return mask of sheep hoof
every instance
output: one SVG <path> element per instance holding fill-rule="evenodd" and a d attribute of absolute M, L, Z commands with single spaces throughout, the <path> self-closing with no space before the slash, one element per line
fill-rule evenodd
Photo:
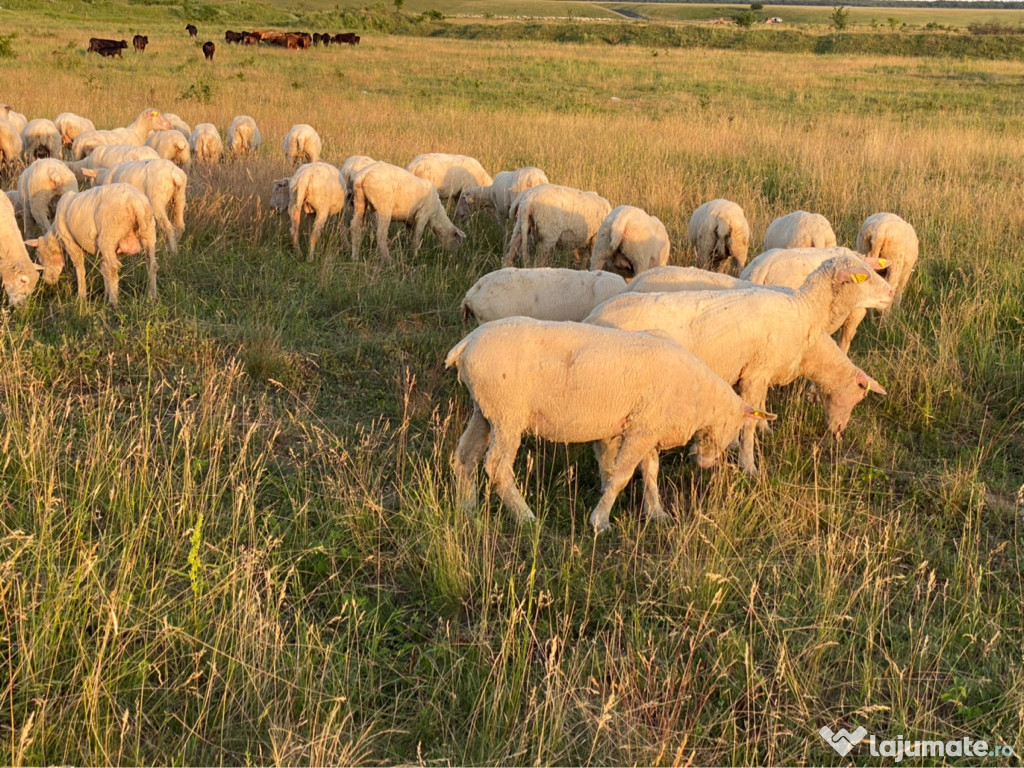
<path fill-rule="evenodd" d="M 648 511 L 646 517 L 650 521 L 660 525 L 669 523 L 673 521 L 672 516 L 665 512 L 661 507 L 655 510 Z"/>
<path fill-rule="evenodd" d="M 513 513 L 516 523 L 520 525 L 536 523 L 536 518 L 533 512 L 528 507 L 524 510 L 519 510 Z"/>

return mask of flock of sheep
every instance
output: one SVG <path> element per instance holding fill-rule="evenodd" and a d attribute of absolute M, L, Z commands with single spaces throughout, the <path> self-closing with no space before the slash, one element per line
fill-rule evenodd
<path fill-rule="evenodd" d="M 664 224 L 637 207 L 612 205 L 600 195 L 550 183 L 544 171 L 531 167 L 489 175 L 473 157 L 447 154 L 420 154 L 405 169 L 358 154 L 339 167 L 320 161 L 321 140 L 311 125 L 293 125 L 282 145 L 294 175 L 272 182 L 271 207 L 289 212 L 292 244 L 299 253 L 302 214 L 313 215 L 307 254 L 311 260 L 324 227 L 335 216 L 343 233 L 347 214 L 353 257 L 359 254 L 366 217 L 373 215 L 378 253 L 387 262 L 390 222 L 405 222 L 416 253 L 428 227 L 445 248 L 454 252 L 467 237 L 451 220 L 444 202 L 454 202 L 456 222 L 487 211 L 505 233 L 504 267 L 481 277 L 463 299 L 463 317 L 482 323 L 447 354 L 446 365 L 455 366 L 473 398 L 473 413 L 453 457 L 459 506 L 470 512 L 477 506 L 477 468 L 482 461 L 495 490 L 517 521 L 534 519 L 513 478 L 514 459 L 525 431 L 553 441 L 594 443 L 603 489 L 590 521 L 599 532 L 607 529 L 613 501 L 639 466 L 644 482 L 643 509 L 651 519 L 667 518 L 657 489 L 658 452 L 696 440 L 692 452 L 699 466 L 710 466 L 738 437 L 740 468 L 755 474 L 755 429 L 776 417 L 766 412 L 767 389 L 804 377 L 813 383 L 833 435 L 840 437 L 855 406 L 870 392 L 886 391 L 848 357 L 850 342 L 869 308 L 885 312 L 897 305 L 917 259 L 918 241 L 913 227 L 895 214 L 879 212 L 864 221 L 854 251 L 837 246 L 832 228 L 822 215 L 797 211 L 770 223 L 761 254 L 747 264 L 751 231 L 740 205 L 719 198 L 694 211 L 688 230 L 696 267 L 668 266 L 671 246 Z M 185 195 L 190 164 L 217 162 L 226 149 L 215 126 L 206 122 L 192 129 L 176 116 L 147 108 L 127 127 L 104 131 L 74 114 L 30 121 L 0 105 L 0 163 L 31 162 L 0 202 L 0 272 L 10 304 L 20 304 L 35 288 L 40 273 L 48 285 L 59 279 L 67 255 L 76 268 L 79 298 L 86 297 L 84 255 L 98 255 L 108 301 L 117 303 L 119 254 L 147 253 L 149 298 L 156 297 L 156 229 L 173 253 L 184 230 Z M 238 116 L 227 131 L 227 152 L 245 156 L 259 150 L 261 135 L 252 117 Z M 557 246 L 588 252 L 590 270 L 516 267 L 516 263 L 546 264 Z M 30 260 L 25 245 L 36 248 L 39 264 Z"/>

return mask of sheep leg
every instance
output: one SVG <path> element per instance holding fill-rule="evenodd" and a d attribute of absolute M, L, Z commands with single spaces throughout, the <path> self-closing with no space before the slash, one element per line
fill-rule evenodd
<path fill-rule="evenodd" d="M 478 406 L 474 403 L 474 410 L 453 456 L 453 467 L 456 478 L 456 495 L 458 507 L 468 514 L 473 514 L 477 506 L 477 490 L 476 475 L 477 469 L 487 449 L 491 432 L 490 425 L 483 416 Z"/>
<path fill-rule="evenodd" d="M 100 254 L 100 272 L 104 279 L 106 300 L 113 306 L 117 306 L 119 298 L 119 271 L 120 263 L 116 254 L 116 243 L 101 243 L 99 248 Z"/>
<path fill-rule="evenodd" d="M 666 523 L 672 519 L 665 511 L 660 498 L 657 481 L 659 470 L 659 456 L 657 450 L 652 450 L 640 461 L 640 468 L 644 483 L 643 511 L 648 519 Z"/>
<path fill-rule="evenodd" d="M 289 213 L 291 225 L 290 231 L 293 248 L 297 255 L 301 255 L 301 249 L 299 243 L 299 237 L 302 214 L 302 208 L 298 204 L 289 208 Z"/>
<path fill-rule="evenodd" d="M 424 216 L 416 216 L 414 226 L 412 238 L 413 252 L 414 258 L 418 253 L 421 246 L 423 234 L 427 224 L 427 218 Z"/>
<path fill-rule="evenodd" d="M 621 435 L 611 438 L 593 442 L 593 448 L 598 465 L 601 479 L 602 487 L 607 483 L 610 474 L 620 447 L 622 440 Z"/>
<path fill-rule="evenodd" d="M 854 308 L 850 313 L 841 327 L 840 348 L 843 352 L 848 354 L 852 341 L 857 331 L 859 325 L 866 315 L 866 309 L 862 308 Z"/>
<path fill-rule="evenodd" d="M 50 229 L 49 208 L 50 200 L 47 195 L 37 193 L 27 201 L 23 201 L 25 230 L 27 235 L 30 221 L 34 221 L 41 229 L 44 234 Z"/>
<path fill-rule="evenodd" d="M 75 269 L 76 273 L 78 297 L 81 303 L 85 301 L 87 292 L 85 272 L 85 252 L 78 244 L 70 240 L 66 240 L 61 242 Z"/>
<path fill-rule="evenodd" d="M 183 235 L 185 230 L 184 216 L 185 202 L 185 193 L 181 191 L 173 197 L 172 201 L 173 211 L 173 221 L 175 240 L 175 250 L 177 246 L 177 243 Z"/>
<path fill-rule="evenodd" d="M 352 258 L 355 259 L 358 255 L 362 233 L 363 224 L 365 213 L 365 208 L 361 207 L 355 207 L 354 204 L 352 218 L 350 224 L 350 231 Z"/>
<path fill-rule="evenodd" d="M 375 213 L 376 225 L 376 232 L 379 254 L 383 262 L 390 263 L 391 259 L 388 243 L 388 234 L 391 221 L 390 215 L 386 215 L 378 209 Z"/>
<path fill-rule="evenodd" d="M 647 443 L 641 443 L 627 436 L 623 440 L 607 479 L 602 485 L 602 495 L 590 517 L 590 523 L 595 529 L 597 533 L 607 531 L 610 526 L 609 518 L 611 509 L 616 498 L 632 477 L 639 463 L 651 450 L 652 446 Z"/>
<path fill-rule="evenodd" d="M 167 243 L 168 250 L 173 254 L 177 254 L 177 243 L 174 228 L 166 212 L 166 206 L 154 205 L 153 210 L 157 224 L 163 233 Z"/>
<path fill-rule="evenodd" d="M 308 260 L 309 261 L 313 260 L 315 248 L 327 220 L 328 215 L 326 210 L 316 210 L 314 221 L 310 234 Z"/>
<path fill-rule="evenodd" d="M 158 268 L 156 256 L 155 239 L 155 233 L 151 233 L 147 239 L 146 233 L 142 231 L 141 238 L 143 245 L 146 249 L 147 259 L 147 297 L 149 301 L 157 301 L 157 293 L 156 280 Z"/>
<path fill-rule="evenodd" d="M 503 503 L 517 523 L 532 522 L 537 518 L 525 501 L 515 482 L 513 464 L 521 442 L 521 432 L 507 429 L 501 429 L 492 423 L 492 429 L 490 446 L 486 454 L 485 469 Z"/>
<path fill-rule="evenodd" d="M 744 472 L 751 476 L 755 476 L 759 473 L 754 454 L 758 419 L 746 418 L 744 422 L 740 435 L 739 465 Z M 740 395 L 743 400 L 754 408 L 764 411 L 767 391 L 767 383 L 762 381 L 741 381 Z"/>

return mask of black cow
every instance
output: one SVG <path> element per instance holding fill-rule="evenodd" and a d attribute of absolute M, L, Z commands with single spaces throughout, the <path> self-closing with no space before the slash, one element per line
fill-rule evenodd
<path fill-rule="evenodd" d="M 233 43 L 240 44 L 244 38 L 245 32 L 237 32 L 229 30 L 225 32 L 225 43 Z"/>
<path fill-rule="evenodd" d="M 202 49 L 206 60 L 211 61 L 213 60 L 215 50 L 215 46 L 212 41 L 208 41 L 203 44 Z"/>
<path fill-rule="evenodd" d="M 136 34 L 133 38 L 133 46 L 136 52 L 144 52 L 147 45 L 149 41 L 148 36 L 144 36 Z"/>
<path fill-rule="evenodd" d="M 90 38 L 89 52 L 96 52 L 103 56 L 112 57 L 116 55 L 121 58 L 121 51 L 127 48 L 127 41 L 123 40 L 118 41 L 109 39 L 95 38 Z"/>
<path fill-rule="evenodd" d="M 185 29 L 189 33 L 190 37 L 196 37 L 198 31 L 195 25 L 189 23 Z"/>
<path fill-rule="evenodd" d="M 360 42 L 360 37 L 353 33 L 338 33 L 333 37 L 332 42 L 336 44 L 346 43 L 352 45 L 356 45 Z"/>

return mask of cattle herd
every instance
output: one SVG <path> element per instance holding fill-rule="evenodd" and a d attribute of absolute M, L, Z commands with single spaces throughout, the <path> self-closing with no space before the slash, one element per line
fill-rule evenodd
<path fill-rule="evenodd" d="M 326 33 L 290 32 L 279 32 L 270 30 L 240 31 L 227 30 L 224 36 L 226 43 L 250 45 L 258 45 L 262 43 L 294 50 L 310 48 L 312 46 L 336 44 L 358 45 L 361 37 L 354 33 L 337 33 L 333 35 Z M 88 52 L 94 52 L 106 57 L 121 56 L 121 52 L 129 47 L 127 41 L 92 37 L 89 42 Z M 132 41 L 135 52 L 144 52 L 149 42 L 148 36 L 135 34 Z M 216 45 L 210 40 L 202 45 L 204 56 L 209 62 L 213 60 Z M 188 24 L 185 28 L 190 37 L 197 37 L 199 28 L 192 24 Z"/>
<path fill-rule="evenodd" d="M 272 183 L 270 207 L 289 213 L 293 248 L 300 253 L 299 228 L 304 214 L 315 217 L 307 246 L 310 260 L 327 220 L 347 221 L 353 258 L 359 257 L 365 224 L 372 221 L 380 262 L 390 262 L 389 225 L 401 221 L 411 232 L 414 257 L 427 230 L 452 253 L 468 238 L 456 223 L 487 212 L 505 232 L 504 268 L 482 275 L 464 296 L 463 318 L 481 322 L 446 357 L 472 395 L 474 410 L 454 458 L 458 504 L 469 512 L 477 505 L 477 469 L 481 462 L 508 510 L 521 522 L 534 519 L 513 478 L 513 462 L 524 431 L 559 442 L 593 442 L 601 469 L 602 497 L 590 520 L 598 531 L 608 528 L 611 504 L 638 466 L 645 478 L 644 511 L 652 519 L 666 518 L 657 490 L 658 452 L 697 439 L 692 452 L 700 466 L 708 466 L 736 439 L 741 470 L 756 475 L 755 426 L 775 417 L 765 411 L 768 390 L 803 377 L 814 385 L 832 435 L 841 436 L 855 406 L 869 394 L 886 395 L 884 388 L 848 357 L 854 333 L 869 309 L 885 313 L 896 307 L 918 258 L 915 228 L 894 213 L 876 213 L 865 219 L 853 250 L 840 246 L 826 217 L 800 210 L 775 219 L 764 232 L 761 254 L 747 264 L 751 228 L 740 205 L 725 199 L 711 200 L 692 212 L 685 255 L 695 266 L 668 266 L 672 246 L 664 224 L 638 207 L 612 204 L 597 193 L 551 183 L 543 170 L 529 166 L 490 175 L 472 156 L 436 153 L 419 155 L 405 167 L 354 154 L 339 167 L 320 161 L 321 139 L 312 125 L 295 124 L 281 145 L 294 174 Z M 156 297 L 156 237 L 162 233 L 172 254 L 183 233 L 187 175 L 193 164 L 217 163 L 224 153 L 240 159 L 258 152 L 262 140 L 255 120 L 242 114 L 231 121 L 225 147 L 218 127 L 207 122 L 191 127 L 177 116 L 146 108 L 129 126 L 98 131 L 89 119 L 69 113 L 30 120 L 0 104 L 0 158 L 6 166 L 28 162 L 15 189 L 0 197 L 0 270 L 10 304 L 20 304 L 42 281 L 55 283 L 68 256 L 76 269 L 79 297 L 86 298 L 84 255 L 98 256 L 110 304 L 118 301 L 118 255 L 145 253 L 149 269 L 148 296 Z M 590 270 L 516 266 L 525 263 L 546 265 L 558 246 L 588 253 Z M 36 250 L 38 261 L 30 260 L 25 244 Z M 32 228 L 42 235 L 24 241 Z"/>

